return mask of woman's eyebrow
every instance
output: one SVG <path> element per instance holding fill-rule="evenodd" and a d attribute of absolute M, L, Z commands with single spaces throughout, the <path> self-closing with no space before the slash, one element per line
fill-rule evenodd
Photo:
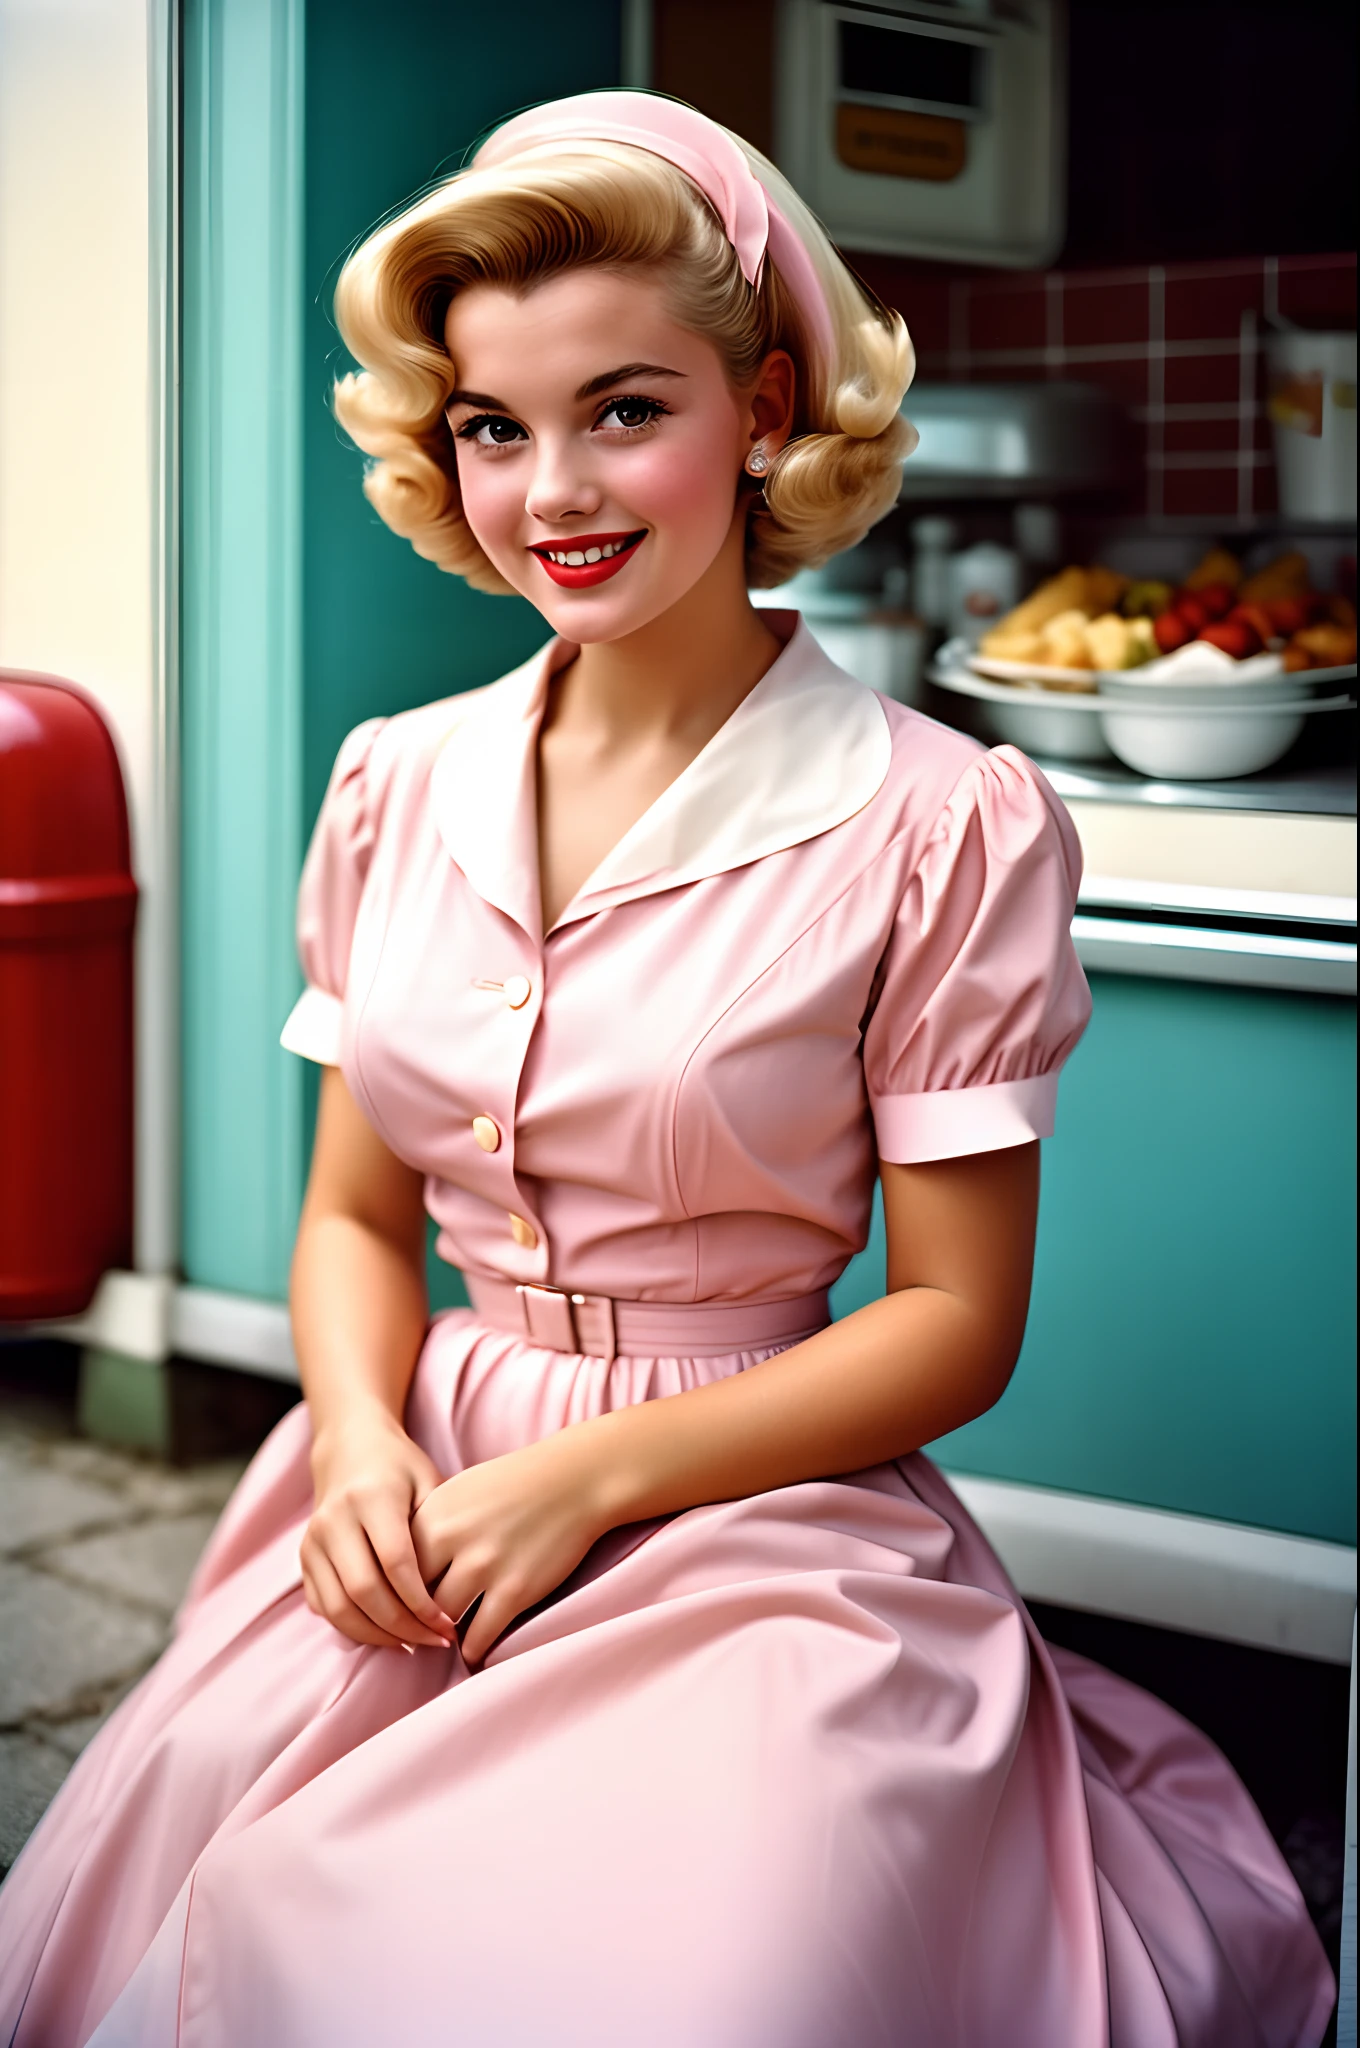
<path fill-rule="evenodd" d="M 456 388 L 447 397 L 444 402 L 445 411 L 450 409 L 462 403 L 481 410 L 509 413 L 510 409 L 500 400 L 485 394 Z"/>
<path fill-rule="evenodd" d="M 685 374 L 660 365 L 636 362 L 619 366 L 588 381 L 575 394 L 577 401 L 586 400 L 617 385 L 641 376 L 683 379 Z M 444 400 L 446 411 L 460 404 L 491 412 L 510 413 L 513 409 L 504 402 L 488 394 L 455 387 Z"/>
<path fill-rule="evenodd" d="M 682 379 L 685 374 L 659 365 L 635 362 L 626 364 L 594 378 L 579 388 L 575 395 L 578 401 L 588 399 L 616 385 L 643 376 Z"/>

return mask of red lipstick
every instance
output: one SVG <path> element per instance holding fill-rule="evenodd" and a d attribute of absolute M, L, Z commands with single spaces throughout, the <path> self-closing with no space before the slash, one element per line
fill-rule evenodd
<path fill-rule="evenodd" d="M 560 541 L 534 544 L 530 549 L 555 584 L 566 589 L 584 589 L 603 583 L 618 572 L 633 556 L 647 534 L 644 529 L 620 533 L 592 534 L 566 537 Z M 573 557 L 566 560 L 553 557 Z"/>

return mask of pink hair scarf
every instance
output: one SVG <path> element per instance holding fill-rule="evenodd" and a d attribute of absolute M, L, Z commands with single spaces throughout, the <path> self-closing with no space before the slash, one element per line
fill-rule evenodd
<path fill-rule="evenodd" d="M 748 283 L 758 288 L 768 250 L 797 304 L 828 370 L 835 362 L 834 330 L 826 296 L 805 245 L 759 180 L 743 152 L 723 128 L 685 103 L 647 92 L 610 90 L 568 97 L 533 108 L 507 121 L 481 146 L 473 162 L 476 168 L 490 167 L 563 142 L 601 140 L 631 145 L 674 164 L 702 191 L 718 215 Z"/>

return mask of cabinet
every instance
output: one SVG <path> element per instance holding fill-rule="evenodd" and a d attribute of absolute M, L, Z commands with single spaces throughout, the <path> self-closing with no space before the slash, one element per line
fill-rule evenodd
<path fill-rule="evenodd" d="M 1007 1393 L 993 1410 L 931 1448 L 947 1469 L 1165 1508 L 1343 1543 L 1354 1543 L 1355 1006 L 1343 998 L 1092 973 L 1093 1021 L 1063 1075 L 1055 1137 L 1045 1145 L 1040 1230 L 1030 1319 L 1021 1358 Z M 873 1238 L 839 1283 L 833 1303 L 841 1315 L 883 1289 L 882 1215 L 876 1213 Z"/>

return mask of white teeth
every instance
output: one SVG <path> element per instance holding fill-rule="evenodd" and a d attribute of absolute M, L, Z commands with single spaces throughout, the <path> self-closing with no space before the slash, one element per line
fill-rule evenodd
<path fill-rule="evenodd" d="M 547 550 L 548 558 L 559 566 L 579 566 L 592 565 L 603 559 L 610 559 L 623 551 L 628 543 L 622 541 L 592 546 L 585 550 Z"/>

